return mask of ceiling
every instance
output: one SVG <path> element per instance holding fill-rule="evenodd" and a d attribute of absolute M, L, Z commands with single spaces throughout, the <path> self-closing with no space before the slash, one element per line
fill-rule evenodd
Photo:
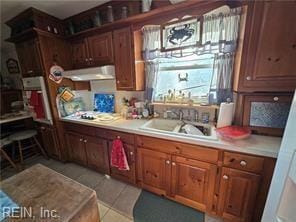
<path fill-rule="evenodd" d="M 0 22 L 1 28 L 0 32 L 1 34 L 1 50 L 2 52 L 11 50 L 13 48 L 13 44 L 5 42 L 5 39 L 9 38 L 10 34 L 10 28 L 6 25 L 4 23 L 29 7 L 33 7 L 45 12 L 58 18 L 63 19 L 81 12 L 94 7 L 106 3 L 112 0 L 0 0 L 1 16 Z M 174 4 L 185 0 L 169 0 Z"/>
<path fill-rule="evenodd" d="M 19 13 L 30 7 L 33 7 L 52 15 L 58 18 L 63 19 L 96 6 L 106 3 L 111 0 L 54 0 L 0 0 L 1 4 L 1 21 L 6 21 L 13 17 Z"/>
<path fill-rule="evenodd" d="M 4 42 L 4 39 L 8 38 L 10 34 L 10 28 L 6 25 L 4 23 L 29 7 L 33 7 L 45 12 L 58 18 L 63 19 L 65 18 L 86 10 L 105 3 L 111 0 L 32 0 L 0 0 L 1 16 L 1 21 L 0 19 L 1 27 L 1 50 L 9 50 L 6 48 L 12 48 L 11 44 Z"/>

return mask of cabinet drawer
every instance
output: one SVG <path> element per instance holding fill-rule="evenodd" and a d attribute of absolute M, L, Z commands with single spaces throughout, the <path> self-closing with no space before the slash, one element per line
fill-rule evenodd
<path fill-rule="evenodd" d="M 95 128 L 93 127 L 86 126 L 79 124 L 67 124 L 69 123 L 65 124 L 64 125 L 66 131 L 71 131 L 80 133 L 84 133 L 82 134 L 85 135 L 95 136 Z"/>
<path fill-rule="evenodd" d="M 223 165 L 226 166 L 238 169 L 254 172 L 260 173 L 263 169 L 264 162 L 264 158 L 240 154 L 228 152 L 224 152 L 224 154 Z"/>
<path fill-rule="evenodd" d="M 119 136 L 122 141 L 123 142 L 129 144 L 133 144 L 135 143 L 134 138 L 134 134 L 125 133 L 116 131 L 107 131 L 106 134 L 106 138 L 110 139 L 108 140 L 113 140 L 117 138 Z"/>
<path fill-rule="evenodd" d="M 137 145 L 143 147 L 149 148 L 155 150 L 156 150 L 167 153 L 176 154 L 187 157 L 199 160 L 216 163 L 218 161 L 219 151 L 219 150 L 201 146 L 188 144 L 165 140 L 142 136 L 137 136 Z"/>

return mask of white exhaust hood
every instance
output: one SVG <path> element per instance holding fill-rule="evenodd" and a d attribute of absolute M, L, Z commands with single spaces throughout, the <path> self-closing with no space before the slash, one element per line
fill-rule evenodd
<path fill-rule="evenodd" d="M 108 65 L 106 66 L 98 67 L 81 69 L 64 71 L 63 73 L 63 77 L 71 79 L 73 81 L 80 81 L 97 80 L 114 79 L 115 77 L 115 67 L 112 65 Z"/>

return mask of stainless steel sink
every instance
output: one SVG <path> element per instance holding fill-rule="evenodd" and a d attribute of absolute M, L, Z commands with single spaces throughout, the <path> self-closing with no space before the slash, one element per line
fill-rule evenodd
<path fill-rule="evenodd" d="M 144 130 L 170 134 L 189 137 L 194 138 L 199 138 L 211 140 L 217 140 L 217 138 L 214 126 L 209 124 L 205 124 L 193 122 L 176 120 L 160 119 L 152 119 L 140 127 L 140 129 Z M 190 124 L 194 126 L 200 130 L 203 134 L 204 135 L 198 135 L 186 134 L 185 129 L 184 131 L 183 127 L 186 124 Z"/>

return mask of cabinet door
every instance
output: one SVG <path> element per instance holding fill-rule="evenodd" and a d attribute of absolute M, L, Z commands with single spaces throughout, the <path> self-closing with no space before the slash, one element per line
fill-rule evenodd
<path fill-rule="evenodd" d="M 229 168 L 224 168 L 223 166 L 222 170 L 219 194 L 219 214 L 225 219 L 231 221 L 252 221 L 252 217 L 256 198 L 258 189 L 260 182 L 260 177 L 259 175 L 246 172 Z"/>
<path fill-rule="evenodd" d="M 137 151 L 137 159 L 138 163 L 139 179 L 142 183 L 143 188 L 162 195 L 169 195 L 170 191 L 170 173 L 171 175 L 170 155 L 165 153 L 149 150 L 148 149 L 138 148 Z"/>
<path fill-rule="evenodd" d="M 45 125 L 41 125 L 40 128 L 40 132 L 44 149 L 45 149 L 49 156 L 59 158 L 60 154 L 57 141 L 56 133 L 54 128 L 50 126 Z"/>
<path fill-rule="evenodd" d="M 282 136 L 284 131 L 290 108 L 292 100 L 292 96 L 288 95 L 281 94 L 267 95 L 259 95 L 254 94 L 243 96 L 243 103 L 241 107 L 242 111 L 240 114 L 242 114 L 242 125 L 249 127 L 254 133 L 267 135 L 274 136 Z"/>
<path fill-rule="evenodd" d="M 124 170 L 120 170 L 114 167 L 110 166 L 110 170 L 111 176 L 127 182 L 135 184 L 136 183 L 135 166 L 135 149 L 134 145 L 126 144 L 128 143 L 123 143 L 123 144 L 127 158 L 130 170 L 128 171 Z M 109 159 L 111 160 L 112 143 L 110 140 L 109 145 L 109 153 L 110 157 Z"/>
<path fill-rule="evenodd" d="M 16 49 L 18 56 L 22 72 L 22 76 L 24 77 L 41 76 L 42 74 L 41 55 L 39 47 L 39 43 L 37 39 L 33 39 L 20 43 L 16 44 Z"/>
<path fill-rule="evenodd" d="M 87 45 L 87 43 L 85 39 L 79 39 L 81 40 L 76 40 L 72 42 L 71 43 L 71 49 L 72 61 L 72 65 L 74 69 L 87 67 L 90 65 L 89 60 Z"/>
<path fill-rule="evenodd" d="M 114 37 L 113 39 L 114 43 L 115 63 L 116 81 L 116 85 L 118 90 L 133 90 L 134 88 L 134 67 L 135 61 L 133 51 L 132 38 L 132 34 L 130 28 L 122 28 L 124 29 L 115 30 L 114 33 Z"/>
<path fill-rule="evenodd" d="M 209 212 L 212 210 L 212 206 L 214 195 L 214 189 L 216 177 L 217 170 L 217 166 L 207 163 L 177 156 L 172 156 L 172 191 L 171 195 L 178 201 L 190 206 L 198 209 L 204 211 L 208 210 Z"/>
<path fill-rule="evenodd" d="M 245 71 L 243 71 L 243 86 L 257 91 L 294 91 L 296 84 L 296 65 L 295 61 L 296 53 L 296 28 L 295 24 L 296 18 L 296 5 L 294 1 L 276 1 L 258 1 L 250 2 L 250 10 L 249 18 L 247 21 L 247 25 L 250 30 L 246 30 L 245 37 L 248 43 L 244 46 L 244 50 L 248 52 L 245 55 L 243 67 L 245 67 Z"/>
<path fill-rule="evenodd" d="M 83 141 L 83 136 L 80 134 L 71 132 L 67 132 L 69 133 L 66 133 L 66 137 L 68 146 L 69 155 L 71 160 L 78 163 L 83 165 L 87 165 L 86 155 L 85 148 L 85 144 Z"/>
<path fill-rule="evenodd" d="M 109 169 L 108 152 L 107 141 L 103 139 L 95 137 L 85 136 L 83 141 L 85 144 L 86 156 L 87 160 L 87 164 L 89 167 L 94 169 L 102 173 L 109 174 Z"/>
<path fill-rule="evenodd" d="M 112 64 L 113 62 L 113 49 L 112 34 L 113 33 L 110 32 L 98 35 L 97 35 L 90 37 L 87 39 L 88 43 L 89 55 L 90 65 L 93 66 L 97 66 L 101 65 Z"/>

